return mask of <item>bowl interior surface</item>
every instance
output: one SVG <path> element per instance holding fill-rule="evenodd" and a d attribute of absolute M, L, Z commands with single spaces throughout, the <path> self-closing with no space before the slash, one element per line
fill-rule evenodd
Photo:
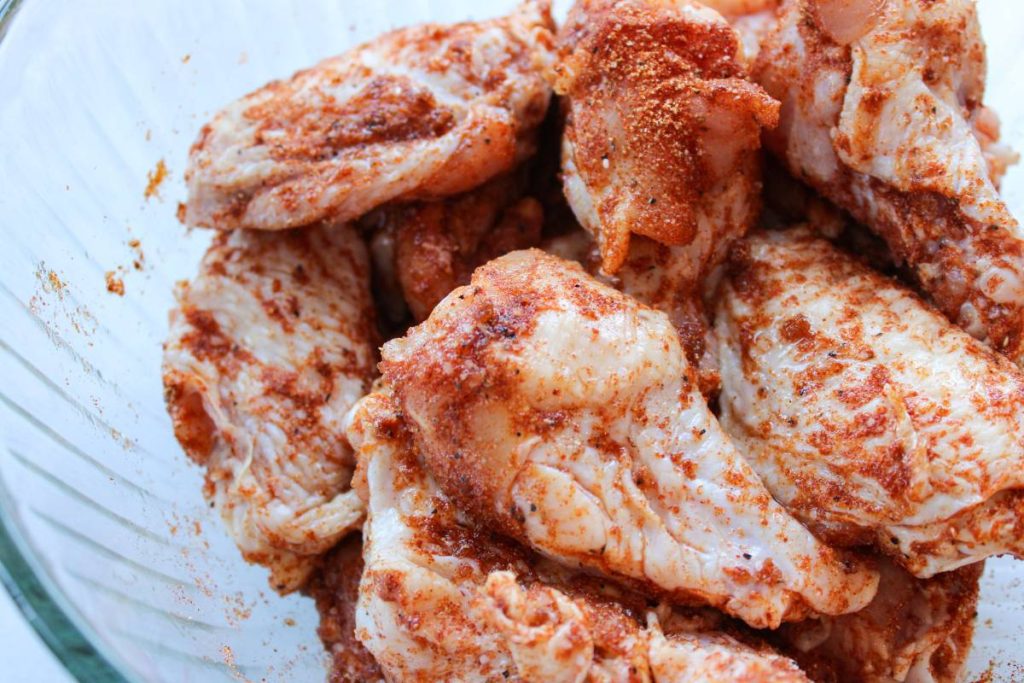
<path fill-rule="evenodd" d="M 317 617 L 311 601 L 298 597 L 278 598 L 268 587 L 264 570 L 244 564 L 201 495 L 201 471 L 188 463 L 173 437 L 163 404 L 159 365 L 174 282 L 193 275 L 210 234 L 185 230 L 176 219 L 188 149 L 201 124 L 224 104 L 273 78 L 279 78 L 393 27 L 424 21 L 451 21 L 500 15 L 514 0 L 228 0 L 212 3 L 33 0 L 0 3 L 0 135 L 0 556 L 3 580 L 50 646 L 80 680 L 213 681 L 324 680 L 325 658 L 315 632 Z M 1024 662 L 1015 645 L 1024 635 L 1024 563 L 993 559 L 986 569 L 971 676 L 991 670 L 995 680 L 1010 680 Z M 989 101 L 1003 118 L 1005 140 L 1024 150 L 1024 102 L 1012 75 L 1024 73 L 1024 23 L 1015 0 L 979 0 L 989 49 Z M 1016 216 L 1024 216 L 1024 171 L 1014 168 L 1005 179 L 1004 191 Z M 108 274 L 124 282 L 123 297 L 107 291 Z"/>

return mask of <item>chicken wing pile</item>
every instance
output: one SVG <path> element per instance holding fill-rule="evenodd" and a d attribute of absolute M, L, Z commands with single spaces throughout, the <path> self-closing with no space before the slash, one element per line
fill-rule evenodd
<path fill-rule="evenodd" d="M 1016 156 L 999 142 L 998 119 L 983 103 L 985 53 L 972 0 L 577 0 L 558 26 L 546 0 L 526 0 L 507 17 L 400 29 L 241 98 L 204 126 L 190 154 L 186 222 L 218 230 L 194 280 L 180 284 L 164 351 L 164 393 L 176 436 L 190 458 L 206 469 L 206 493 L 246 560 L 266 566 L 276 591 L 304 591 L 316 601 L 333 681 L 716 682 L 955 682 L 970 650 L 984 559 L 997 555 L 1024 557 L 1024 235 L 998 195 L 998 180 Z M 762 184 L 762 140 L 792 176 Z M 766 197 L 774 216 L 759 222 Z M 546 190 L 560 181 L 565 200 Z"/>

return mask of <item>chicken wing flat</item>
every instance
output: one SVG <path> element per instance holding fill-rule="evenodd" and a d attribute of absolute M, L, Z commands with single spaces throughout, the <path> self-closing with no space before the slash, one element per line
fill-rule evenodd
<path fill-rule="evenodd" d="M 716 321 L 722 377 L 721 422 L 778 501 L 830 542 L 845 544 L 873 543 L 917 576 L 926 577 L 1001 553 L 1024 553 L 1024 372 L 955 326 L 905 288 L 871 270 L 806 231 L 751 236 L 734 251 L 731 273 L 723 288 Z"/>
<path fill-rule="evenodd" d="M 922 290 L 948 318 L 1018 363 L 1024 362 L 1024 235 L 997 192 L 998 179 L 1015 156 L 998 143 L 998 119 L 983 106 L 985 55 L 973 0 L 785 0 L 775 27 L 765 38 L 752 76 L 784 104 L 781 125 L 768 136 L 770 146 L 788 165 L 791 171 L 884 238 L 897 260 L 908 265 Z"/>
<path fill-rule="evenodd" d="M 419 322 L 425 319 L 441 299 L 458 286 L 465 284 L 476 267 L 507 252 L 532 246 L 539 243 L 544 215 L 540 203 L 531 197 L 523 197 L 523 174 L 516 173 L 499 177 L 481 187 L 459 196 L 434 202 L 421 202 L 383 207 L 365 218 L 363 222 L 374 234 L 375 265 L 379 271 L 393 273 L 392 289 L 399 291 L 414 320 Z M 388 241 L 391 247 L 381 248 L 381 241 Z"/>
<path fill-rule="evenodd" d="M 555 69 L 554 88 L 568 99 L 563 146 L 563 168 L 566 197 L 581 224 L 598 239 L 604 271 L 615 274 L 628 258 L 631 233 L 644 235 L 664 244 L 686 247 L 681 255 L 690 269 L 690 291 L 716 253 L 748 229 L 758 214 L 760 193 L 758 156 L 762 127 L 776 125 L 779 106 L 761 88 L 747 81 L 737 34 L 718 13 L 689 0 L 579 0 L 558 35 L 559 61 Z"/>
<path fill-rule="evenodd" d="M 509 253 L 477 270 L 470 284 L 451 293 L 425 322 L 383 348 L 381 367 L 385 384 L 393 390 L 427 464 L 442 490 L 472 516 L 558 560 L 602 571 L 678 601 L 715 605 L 755 626 L 770 626 L 814 612 L 836 614 L 860 608 L 872 598 L 878 576 L 819 542 L 776 503 L 726 437 L 703 400 L 668 317 L 594 280 L 578 266 L 536 250 Z"/>
<path fill-rule="evenodd" d="M 418 681 L 644 682 L 682 683 L 690 681 L 771 680 L 785 683 L 807 681 L 793 662 L 766 648 L 747 646 L 724 634 L 707 632 L 720 621 L 710 614 L 673 612 L 666 607 L 652 608 L 647 600 L 595 577 L 582 576 L 545 560 L 467 519 L 441 491 L 422 464 L 401 413 L 386 391 L 363 398 L 352 412 L 348 435 L 358 452 L 368 501 L 364 571 L 357 606 L 356 635 L 373 653 L 389 680 Z M 667 615 L 666 637 L 655 612 Z"/>
<path fill-rule="evenodd" d="M 916 579 L 890 562 L 880 564 L 881 579 L 877 596 L 867 608 L 856 613 L 784 625 L 779 633 L 779 640 L 788 644 L 784 649 L 794 657 L 813 680 L 823 683 L 891 683 L 895 681 L 926 681 L 930 683 L 956 683 L 959 679 L 972 643 L 980 579 L 984 563 L 977 563 L 927 579 Z"/>
<path fill-rule="evenodd" d="M 339 435 L 343 415 L 367 389 L 374 372 L 375 332 L 369 290 L 369 265 L 363 244 L 352 228 L 341 226 L 269 233 L 242 231 L 218 234 L 203 260 L 197 278 L 180 286 L 164 352 L 163 375 L 166 401 L 177 438 L 190 458 L 206 467 L 206 495 L 217 508 L 246 559 L 270 567 L 272 585 L 282 592 L 302 585 L 320 555 L 363 521 L 364 507 L 349 485 L 354 466 L 351 449 Z"/>
<path fill-rule="evenodd" d="M 530 0 L 506 18 L 441 26 L 429 24 L 397 30 L 281 81 L 275 81 L 228 106 L 205 125 L 191 151 L 187 178 L 189 193 L 185 219 L 188 224 L 219 228 L 283 229 L 326 219 L 336 223 L 351 220 L 390 200 L 433 199 L 464 192 L 509 169 L 533 152 L 536 128 L 543 119 L 550 95 L 542 70 L 551 57 L 553 27 L 547 3 Z"/>

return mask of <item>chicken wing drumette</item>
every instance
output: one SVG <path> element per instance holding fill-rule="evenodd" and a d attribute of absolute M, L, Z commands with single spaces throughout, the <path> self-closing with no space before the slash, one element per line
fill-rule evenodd
<path fill-rule="evenodd" d="M 536 129 L 546 113 L 550 92 L 541 72 L 551 57 L 553 27 L 547 2 L 529 0 L 507 18 L 443 26 L 428 24 L 397 30 L 281 81 L 274 82 L 228 106 L 206 125 L 192 148 L 187 176 L 189 195 L 185 218 L 188 224 L 220 228 L 280 229 L 305 225 L 320 220 L 343 223 L 391 200 L 434 199 L 464 192 L 509 169 L 534 151 Z"/>
<path fill-rule="evenodd" d="M 772 499 L 752 470 L 732 446 L 704 402 L 668 317 L 592 279 L 579 266 L 534 250 L 510 253 L 477 270 L 470 284 L 451 293 L 423 324 L 383 347 L 382 373 L 413 428 L 417 444 L 440 487 L 471 515 L 557 559 L 601 570 L 677 600 L 715 605 L 755 626 L 770 626 L 814 612 L 836 614 L 857 609 L 870 601 L 878 576 L 819 542 Z"/>
<path fill-rule="evenodd" d="M 805 231 L 753 236 L 737 247 L 721 296 L 716 321 L 722 377 L 721 423 L 778 500 L 830 542 L 849 544 L 871 543 L 923 578 L 1001 553 L 1024 553 L 1024 372 L 955 326 L 901 285 L 880 275 Z"/>
<path fill-rule="evenodd" d="M 348 435 L 359 454 L 368 500 L 364 572 L 357 607 L 355 633 L 377 659 L 391 681 L 506 681 L 664 683 L 733 680 L 768 680 L 797 683 L 808 680 L 792 662 L 765 647 L 746 646 L 726 634 L 710 632 L 722 619 L 705 612 L 685 613 L 651 605 L 641 597 L 598 578 L 580 575 L 544 560 L 464 516 L 440 490 L 418 456 L 407 424 L 390 395 L 383 391 L 366 396 L 352 412 Z M 658 613 L 665 618 L 664 631 Z"/>
<path fill-rule="evenodd" d="M 948 318 L 1018 363 L 1024 362 L 1024 235 L 997 192 L 998 179 L 1014 156 L 998 143 L 998 119 L 983 106 L 985 55 L 973 0 L 843 0 L 785 0 L 774 28 L 765 38 L 752 76 L 784 104 L 780 126 L 768 136 L 769 146 L 787 163 L 791 171 L 884 238 L 897 259 L 909 267 L 921 288 Z"/>
<path fill-rule="evenodd" d="M 618 286 L 644 303 L 665 311 L 679 330 L 691 362 L 699 363 L 704 351 L 706 326 L 700 287 L 712 269 L 721 262 L 731 243 L 750 228 L 760 209 L 760 170 L 758 153 L 762 127 L 776 125 L 779 104 L 746 79 L 738 36 L 719 14 L 689 0 L 579 0 L 558 35 L 559 62 L 554 70 L 554 87 L 567 101 L 562 159 L 565 193 L 578 220 L 597 239 L 604 273 L 619 276 Z"/>
<path fill-rule="evenodd" d="M 246 559 L 270 567 L 274 587 L 284 592 L 302 585 L 317 557 L 363 521 L 364 507 L 349 485 L 354 466 L 351 450 L 339 435 L 341 418 L 368 387 L 374 373 L 375 337 L 367 255 L 359 236 L 347 226 L 268 233 L 241 231 L 217 234 L 201 265 L 199 275 L 177 291 L 178 306 L 170 314 L 170 334 L 164 350 L 163 378 L 167 404 L 177 438 L 191 458 L 206 468 L 206 495 L 215 504 Z"/>

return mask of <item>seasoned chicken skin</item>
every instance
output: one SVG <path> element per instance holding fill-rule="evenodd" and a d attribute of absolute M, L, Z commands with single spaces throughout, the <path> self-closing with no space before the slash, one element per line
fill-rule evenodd
<path fill-rule="evenodd" d="M 441 491 L 423 465 L 401 414 L 386 391 L 363 398 L 351 414 L 348 435 L 359 454 L 368 500 L 364 570 L 356 613 L 356 635 L 374 655 L 390 681 L 484 681 L 669 683 L 734 680 L 802 682 L 807 680 L 793 662 L 767 649 L 743 645 L 727 635 L 706 632 L 718 623 L 712 615 L 683 615 L 663 607 L 652 611 L 645 599 L 593 577 L 584 576 L 545 561 L 465 517 Z M 656 611 L 665 614 L 673 630 L 664 636 Z"/>
<path fill-rule="evenodd" d="M 856 613 L 784 625 L 777 638 L 816 682 L 882 683 L 926 681 L 930 683 L 956 683 L 959 679 L 972 643 L 980 579 L 984 563 L 977 563 L 927 579 L 916 579 L 888 561 L 880 564 L 881 579 L 877 596 L 868 607 Z"/>
<path fill-rule="evenodd" d="M 283 229 L 325 220 L 337 223 L 351 220 L 388 201 L 441 198 L 468 190 L 507 170 L 534 151 L 536 129 L 543 118 L 551 95 L 542 73 L 551 56 L 553 27 L 547 2 L 529 0 L 506 18 L 449 25 L 421 25 L 394 31 L 281 81 L 275 81 L 228 106 L 204 127 L 191 152 L 187 177 L 189 193 L 185 219 L 188 224 L 219 228 Z"/>
<path fill-rule="evenodd" d="M 1024 362 L 1024 235 L 997 192 L 998 178 L 1015 157 L 998 143 L 998 119 L 983 106 L 985 55 L 973 0 L 786 0 L 774 28 L 763 41 L 753 77 L 783 103 L 781 125 L 768 136 L 769 145 L 795 174 L 883 237 L 898 260 L 907 264 L 924 292 L 946 316 L 1017 363 Z"/>
<path fill-rule="evenodd" d="M 689 282 L 678 282 L 692 292 L 701 274 L 733 238 L 746 232 L 758 214 L 760 185 L 757 151 L 762 127 L 776 125 L 779 104 L 746 79 L 737 35 L 719 14 L 689 0 L 579 0 L 558 35 L 559 61 L 554 71 L 554 88 L 568 101 L 563 144 L 563 170 L 566 196 L 579 221 L 598 240 L 605 272 L 615 274 L 627 259 L 632 232 L 678 248 L 689 270 Z"/>
<path fill-rule="evenodd" d="M 873 543 L 917 576 L 926 577 L 1001 553 L 1024 554 L 1024 372 L 956 327 L 905 288 L 871 270 L 806 231 L 751 236 L 734 251 L 732 267 L 722 291 L 716 319 L 722 378 L 721 423 L 777 499 L 825 538 L 836 543 Z"/>
<path fill-rule="evenodd" d="M 206 468 L 206 495 L 217 508 L 246 559 L 270 567 L 272 586 L 285 593 L 302 585 L 318 556 L 363 521 L 364 507 L 349 485 L 354 466 L 351 450 L 340 435 L 342 417 L 367 388 L 374 372 L 375 333 L 369 290 L 368 260 L 363 244 L 352 228 L 341 226 L 269 233 L 242 231 L 218 234 L 201 264 L 198 277 L 177 290 L 177 306 L 170 314 L 170 333 L 164 348 L 163 375 L 166 401 L 177 438 L 188 455 Z"/>
<path fill-rule="evenodd" d="M 385 206 L 361 221 L 373 232 L 375 263 L 379 271 L 394 274 L 389 289 L 400 293 L 414 320 L 423 321 L 442 298 L 455 288 L 468 282 L 473 269 L 506 252 L 533 246 L 539 242 L 543 220 L 543 210 L 537 199 L 523 196 L 524 177 L 519 172 L 500 177 L 470 192 L 444 200 Z"/>
<path fill-rule="evenodd" d="M 470 515 L 560 561 L 596 569 L 677 601 L 711 604 L 756 626 L 770 626 L 814 612 L 837 614 L 860 608 L 873 597 L 877 575 L 822 544 L 777 504 L 728 440 L 702 398 L 668 318 L 595 281 L 578 266 L 535 250 L 507 254 L 475 271 L 471 284 L 450 294 L 423 324 L 384 346 L 381 367 L 385 384 L 393 390 L 426 462 L 442 490 Z"/>

